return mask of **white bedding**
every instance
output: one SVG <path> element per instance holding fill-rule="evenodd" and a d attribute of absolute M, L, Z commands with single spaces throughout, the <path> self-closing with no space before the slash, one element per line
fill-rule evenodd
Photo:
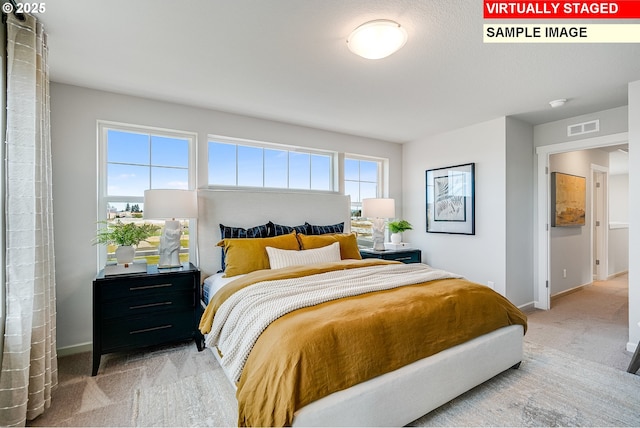
<path fill-rule="evenodd" d="M 208 304 L 210 298 L 219 290 L 224 286 L 230 282 L 236 279 L 240 278 L 245 275 L 239 275 L 232 277 L 224 277 L 224 272 L 220 272 L 210 276 L 205 279 L 203 285 L 203 295 L 202 297 L 205 304 Z"/>

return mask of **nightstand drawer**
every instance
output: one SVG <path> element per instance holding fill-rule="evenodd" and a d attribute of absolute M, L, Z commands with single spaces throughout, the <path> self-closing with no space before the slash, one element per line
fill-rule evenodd
<path fill-rule="evenodd" d="M 105 283 L 101 289 L 103 303 L 110 300 L 127 300 L 128 302 L 135 303 L 142 299 L 155 295 L 162 296 L 170 293 L 188 291 L 192 290 L 196 285 L 193 280 L 193 276 L 189 275 L 176 276 L 155 278 L 144 277 L 128 279 L 124 281 Z"/>
<path fill-rule="evenodd" d="M 127 317 L 179 310 L 193 310 L 196 304 L 193 294 L 175 292 L 158 294 L 158 293 L 151 294 L 147 293 L 139 296 L 122 299 L 116 299 L 105 302 L 102 307 L 102 315 L 103 319 L 109 319 L 119 317 Z"/>
<path fill-rule="evenodd" d="M 389 260 L 399 261 L 405 263 L 421 263 L 421 257 L 420 252 L 404 252 L 401 254 L 396 254 L 384 259 Z"/>
<path fill-rule="evenodd" d="M 105 320 L 102 325 L 102 351 L 106 353 L 125 348 L 129 349 L 172 341 L 192 336 L 193 326 L 193 311 L 190 312 L 179 312 L 156 314 L 143 317 L 117 319 L 110 322 Z"/>
<path fill-rule="evenodd" d="M 417 249 L 397 250 L 393 250 L 377 251 L 366 249 L 360 250 L 362 258 L 376 258 L 386 260 L 390 260 L 397 261 L 405 263 L 421 263 L 422 258 L 421 255 L 421 250 Z"/>

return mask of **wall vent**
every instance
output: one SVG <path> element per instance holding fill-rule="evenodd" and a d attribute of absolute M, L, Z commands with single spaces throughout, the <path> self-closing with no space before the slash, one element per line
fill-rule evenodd
<path fill-rule="evenodd" d="M 567 127 L 568 136 L 573 136 L 585 134 L 589 133 L 598 132 L 599 130 L 599 120 L 590 121 L 577 124 L 571 125 Z"/>

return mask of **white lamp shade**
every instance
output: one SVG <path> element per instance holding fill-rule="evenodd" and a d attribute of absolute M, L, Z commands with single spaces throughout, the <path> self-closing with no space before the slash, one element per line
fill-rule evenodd
<path fill-rule="evenodd" d="M 143 212 L 144 218 L 151 219 L 172 219 L 179 218 L 183 219 L 192 218 L 197 218 L 197 191 L 176 189 L 151 189 L 144 192 L 144 207 Z"/>
<path fill-rule="evenodd" d="M 362 200 L 362 216 L 369 218 L 395 218 L 395 200 L 391 198 L 369 198 Z"/>
<path fill-rule="evenodd" d="M 380 59 L 389 56 L 404 46 L 407 40 L 407 31 L 396 22 L 389 20 L 374 20 L 361 25 L 354 30 L 347 39 L 348 46 L 351 51 L 360 56 L 369 59 Z"/>

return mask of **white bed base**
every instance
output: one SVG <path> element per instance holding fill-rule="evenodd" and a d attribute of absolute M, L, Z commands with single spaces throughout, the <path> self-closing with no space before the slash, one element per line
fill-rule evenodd
<path fill-rule="evenodd" d="M 478 385 L 521 362 L 523 353 L 523 328 L 519 324 L 500 329 L 378 377 L 330 395 L 306 406 L 296 412 L 293 422 L 293 426 L 404 426 Z"/>
<path fill-rule="evenodd" d="M 487 334 L 408 365 L 341 391 L 335 392 L 296 411 L 292 426 L 404 426 L 502 372 L 519 364 L 523 356 L 523 328 L 519 325 L 512 325 Z M 210 348 L 217 360 L 220 361 L 219 356 L 214 348 Z M 234 382 L 228 381 L 235 387 Z"/>

